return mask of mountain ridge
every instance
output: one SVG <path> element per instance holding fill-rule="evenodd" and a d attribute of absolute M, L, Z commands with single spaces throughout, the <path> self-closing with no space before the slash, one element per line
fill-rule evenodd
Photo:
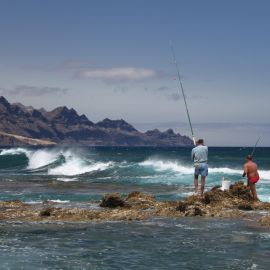
<path fill-rule="evenodd" d="M 144 133 L 139 131 L 134 127 L 123 119 L 117 120 L 105 119 L 96 123 L 89 120 L 84 114 L 79 115 L 75 109 L 64 106 L 58 107 L 48 112 L 44 108 L 36 109 L 31 106 L 25 106 L 20 103 L 9 103 L 5 97 L 0 96 L 0 132 L 2 132 L 0 140 L 0 144 L 8 146 L 17 145 L 16 140 L 10 140 L 11 136 L 21 136 L 29 139 L 19 143 L 30 141 L 31 139 L 52 142 L 52 144 L 74 144 L 94 146 L 188 146 L 192 145 L 192 141 L 189 137 L 174 133 L 172 129 L 162 132 L 157 129 L 147 131 Z M 7 139 L 4 134 L 9 134 L 9 137 Z"/>

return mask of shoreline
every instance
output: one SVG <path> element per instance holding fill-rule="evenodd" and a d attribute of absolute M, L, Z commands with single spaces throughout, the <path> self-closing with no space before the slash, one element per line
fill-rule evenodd
<path fill-rule="evenodd" d="M 252 202 L 250 193 L 246 186 L 241 181 L 230 186 L 230 190 L 222 191 L 217 187 L 205 193 L 203 198 L 192 195 L 180 201 L 158 201 L 152 196 L 148 194 L 136 191 L 130 193 L 125 197 L 118 193 L 105 194 L 99 206 L 92 208 L 66 207 L 59 207 L 60 203 L 48 201 L 38 204 L 30 204 L 24 203 L 18 200 L 12 201 L 0 201 L 0 221 L 45 222 L 72 222 L 70 223 L 83 222 L 116 221 L 134 221 L 147 220 L 153 218 L 182 218 L 189 217 L 226 218 L 249 219 L 264 227 L 270 228 L 270 203 L 264 202 Z"/>

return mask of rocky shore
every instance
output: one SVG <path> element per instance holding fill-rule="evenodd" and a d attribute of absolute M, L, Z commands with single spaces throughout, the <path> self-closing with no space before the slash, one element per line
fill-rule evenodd
<path fill-rule="evenodd" d="M 72 208 L 58 207 L 60 204 L 49 202 L 43 202 L 40 206 L 26 204 L 20 201 L 4 201 L 0 202 L 0 220 L 5 221 L 58 221 L 74 222 L 87 221 L 109 221 L 132 220 L 142 220 L 155 217 L 177 217 L 198 216 L 205 217 L 238 218 L 250 218 L 258 222 L 264 226 L 270 227 L 270 203 L 264 202 L 253 202 L 248 188 L 242 182 L 238 182 L 230 187 L 228 191 L 221 191 L 218 186 L 205 193 L 205 197 L 195 196 L 191 196 L 181 201 L 159 201 L 149 194 L 134 191 L 126 196 L 116 193 L 105 195 L 97 208 L 93 209 Z"/>

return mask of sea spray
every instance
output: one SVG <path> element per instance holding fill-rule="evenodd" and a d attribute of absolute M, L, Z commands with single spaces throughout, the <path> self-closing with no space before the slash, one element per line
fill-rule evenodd
<path fill-rule="evenodd" d="M 30 148 L 16 147 L 18 148 L 2 149 L 0 153 L 0 182 L 1 188 L 0 199 L 44 200 L 48 199 L 79 200 L 83 200 L 91 198 L 100 198 L 102 194 L 114 191 L 123 193 L 134 190 L 139 190 L 148 192 L 163 199 L 175 199 L 187 196 L 193 189 L 193 178 L 194 170 L 190 156 L 190 149 L 184 148 L 112 148 L 62 147 Z M 245 159 L 245 153 L 237 148 L 209 148 L 209 174 L 206 180 L 206 191 L 221 183 L 222 176 L 234 183 L 242 179 L 245 183 L 246 179 L 241 177 L 243 163 Z M 256 160 L 259 166 L 259 171 L 261 178 L 257 185 L 259 197 L 269 199 L 270 189 L 270 171 L 268 160 L 270 149 L 266 148 L 258 149 Z"/>

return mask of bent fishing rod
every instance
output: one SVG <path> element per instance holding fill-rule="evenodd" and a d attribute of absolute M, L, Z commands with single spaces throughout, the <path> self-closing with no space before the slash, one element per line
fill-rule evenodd
<path fill-rule="evenodd" d="M 194 134 L 193 129 L 189 112 L 186 100 L 186 98 L 183 86 L 179 69 L 176 59 L 174 50 L 172 42 L 170 40 L 170 45 L 172 53 L 174 63 L 176 68 L 177 74 L 179 85 L 177 83 L 177 87 L 179 94 L 180 97 L 181 95 L 181 91 L 184 100 L 186 111 L 188 118 L 190 128 L 193 142 L 196 147 L 196 142 Z M 180 84 L 180 88 L 179 86 Z"/>
<path fill-rule="evenodd" d="M 254 155 L 256 148 L 258 144 L 261 139 L 261 135 L 257 140 L 253 148 L 251 155 L 252 157 Z"/>
<path fill-rule="evenodd" d="M 256 148 L 258 144 L 261 139 L 261 135 L 257 140 L 250 155 L 251 155 L 252 159 L 253 158 Z M 245 177 L 246 176 L 246 172 L 244 171 L 242 175 L 242 177 Z"/>

